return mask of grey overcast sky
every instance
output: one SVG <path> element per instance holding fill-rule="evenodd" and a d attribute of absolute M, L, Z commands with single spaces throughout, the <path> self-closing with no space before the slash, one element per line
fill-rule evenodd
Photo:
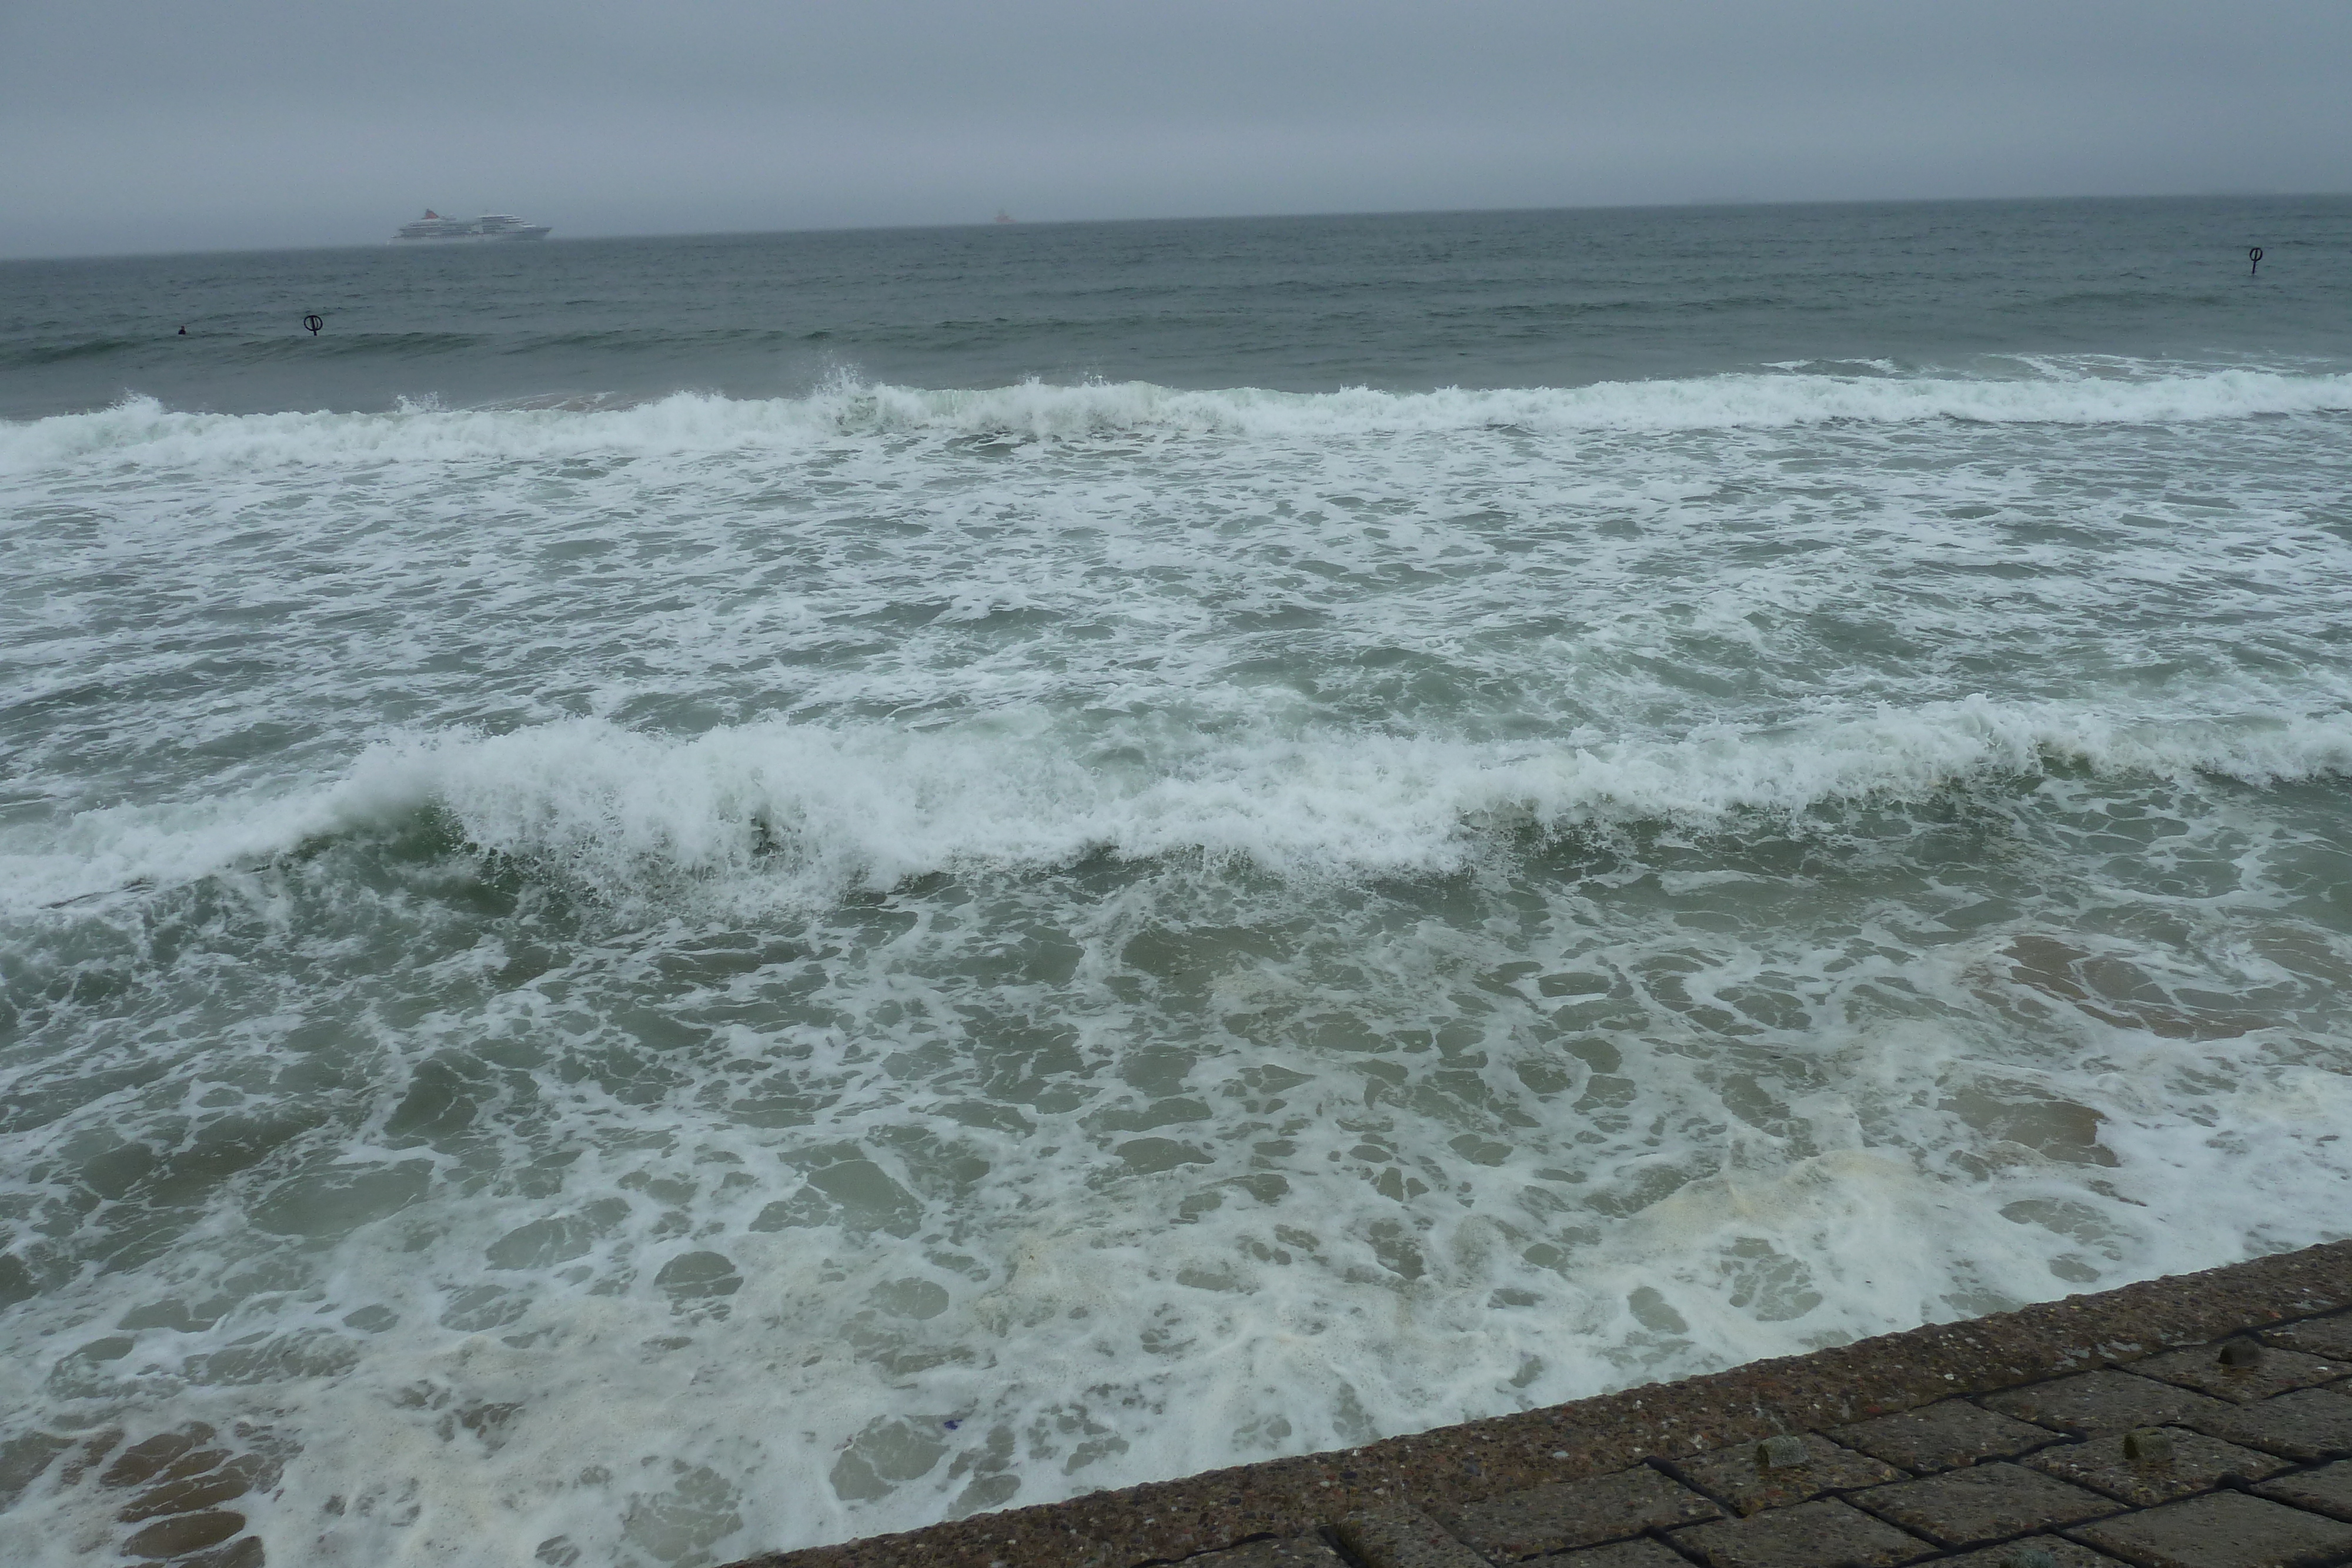
<path fill-rule="evenodd" d="M 568 235 L 982 222 L 1002 206 L 1024 220 L 1760 200 L 2352 190 L 2352 0 L 0 0 L 0 256 L 372 243 L 422 210 L 520 212 Z"/>

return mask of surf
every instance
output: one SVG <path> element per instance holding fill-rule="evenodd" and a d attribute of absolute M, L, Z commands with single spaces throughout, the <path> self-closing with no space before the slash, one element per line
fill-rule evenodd
<path fill-rule="evenodd" d="M 415 407 L 388 413 L 214 414 L 168 409 L 154 398 L 131 395 L 107 410 L 0 423 L 0 474 L 27 475 L 75 464 L 177 468 L 550 459 L 583 456 L 689 456 L 895 436 L 1048 441 L 1354 438 L 1498 430 L 1559 436 L 1761 430 L 1832 423 L 1891 426 L 1948 420 L 1986 424 L 2149 425 L 2352 412 L 2352 374 L 2102 364 L 2097 370 L 2046 362 L 2010 376 L 1748 374 L 1552 388 L 1291 393 L 1247 388 L 1192 392 L 1139 382 L 929 390 L 841 378 L 803 397 L 743 399 L 685 391 L 609 410 Z"/>
<path fill-rule="evenodd" d="M 1698 833 L 1836 831 L 1816 808 L 1915 804 L 1979 787 L 2029 792 L 2042 779 L 2227 781 L 2254 788 L 2352 774 L 2352 712 L 2132 718 L 2062 704 L 2005 704 L 1977 698 L 1748 730 L 1719 725 L 1679 737 L 1533 747 L 1329 731 L 1259 735 L 1181 746 L 1075 727 L 1044 710 L 915 735 L 892 728 L 767 722 L 674 737 L 586 719 L 496 734 L 419 733 L 370 745 L 339 779 L 294 791 L 82 812 L 47 852 L 0 852 L 8 906 L 26 914 L 130 888 L 143 893 L 236 868 L 261 866 L 328 839 L 403 832 L 430 816 L 470 851 L 541 867 L 611 899 L 719 892 L 754 905 L 808 905 L 940 873 L 1038 873 L 1103 855 L 1131 862 L 1193 855 L 1310 880 L 1447 875 L 1533 831 L 1542 838 L 1663 824 Z M 1088 762 L 1108 750 L 1129 758 L 1114 768 Z"/>

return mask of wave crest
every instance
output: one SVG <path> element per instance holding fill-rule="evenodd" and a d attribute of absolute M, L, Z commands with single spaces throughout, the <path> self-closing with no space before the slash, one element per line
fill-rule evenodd
<path fill-rule="evenodd" d="M 166 883 L 283 852 L 321 836 L 391 830 L 436 810 L 476 849 L 536 862 L 624 902 L 697 883 L 764 904 L 804 904 L 937 871 L 1042 870 L 1101 853 L 1137 860 L 1185 852 L 1246 860 L 1279 874 L 1360 876 L 1446 872 L 1462 866 L 1498 832 L 1527 825 L 1547 832 L 1659 820 L 1717 829 L 1743 813 L 1794 814 L 1840 800 L 1918 800 L 1958 784 L 2063 767 L 2116 775 L 2220 775 L 2253 784 L 2352 771 L 2352 714 L 2132 724 L 2058 706 L 2008 706 L 1980 698 L 1761 731 L 1711 728 L 1674 739 L 1507 751 L 1463 742 L 1368 736 L 1263 737 L 1118 768 L 1090 766 L 1079 743 L 1044 717 L 1001 719 L 952 733 L 833 729 L 769 721 L 672 739 L 583 719 L 493 736 L 428 734 L 372 747 L 341 780 L 297 798 L 85 812 L 59 854 L 12 857 L 10 883 L 21 909 L 133 883 Z"/>
<path fill-rule="evenodd" d="M 1075 440 L 1101 437 L 1335 438 L 1507 428 L 1541 435 L 1770 428 L 1837 422 L 1887 424 L 1946 419 L 2000 423 L 2156 423 L 2352 411 L 2352 374 L 2301 375 L 2248 369 L 2093 375 L 2067 367 L 2045 368 L 2021 379 L 1801 373 L 1742 374 L 1557 388 L 1294 393 L 1246 388 L 1188 392 L 1139 382 L 927 390 L 839 379 L 804 397 L 744 400 L 689 392 L 624 407 L 441 409 L 419 405 L 384 413 L 289 413 L 234 415 L 172 412 L 152 398 L 134 395 L 107 410 L 0 425 L 0 471 L 28 471 L 91 460 L 163 466 L 709 454 L 879 435 Z"/>

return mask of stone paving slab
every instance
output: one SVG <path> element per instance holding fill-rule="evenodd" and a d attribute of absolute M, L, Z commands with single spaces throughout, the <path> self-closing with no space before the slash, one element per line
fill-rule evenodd
<path fill-rule="evenodd" d="M 2216 1351 L 2202 1346 L 2154 1356 L 2135 1364 L 2132 1371 L 2237 1403 L 2251 1403 L 2298 1389 L 2329 1384 L 2352 1375 L 2352 1367 L 2288 1349 L 2270 1348 L 2249 1337 L 2233 1339 Z M 2232 1364 L 2227 1354 L 2241 1349 L 2248 1359 L 2244 1364 Z"/>
<path fill-rule="evenodd" d="M 1995 1413 L 1966 1400 L 1953 1398 L 1916 1410 L 1832 1428 L 1825 1435 L 1839 1443 L 1917 1475 L 1948 1469 L 1989 1458 L 2007 1458 L 2061 1439 L 2047 1428 Z"/>
<path fill-rule="evenodd" d="M 2352 1525 L 2246 1494 L 2231 1491 L 2213 1493 L 2078 1528 L 2066 1533 L 2145 1568 L 2288 1568 L 2333 1563 L 2352 1553 Z"/>
<path fill-rule="evenodd" d="M 1888 1568 L 1929 1555 L 1933 1548 L 1923 1541 L 1836 1500 L 1822 1499 L 1734 1521 L 1684 1529 L 1670 1536 L 1674 1544 L 1709 1568 Z"/>
<path fill-rule="evenodd" d="M 1574 1552 L 1545 1561 L 1540 1568 L 1689 1568 L 1689 1559 L 1654 1540 L 1644 1539 Z"/>
<path fill-rule="evenodd" d="M 1370 1568 L 1488 1568 L 1487 1560 L 1453 1536 L 1430 1517 L 1410 1505 L 1398 1504 L 1349 1515 L 1336 1523 L 1335 1532 L 1352 1558 Z"/>
<path fill-rule="evenodd" d="M 2256 1334 L 2280 1351 L 2331 1359 L 2352 1330 L 2352 1242 L 2336 1242 L 2215 1270 L 1885 1336 L 1810 1354 L 1332 1452 L 1270 1461 L 971 1518 L 908 1532 L 747 1560 L 740 1568 L 1130 1568 L 1187 1561 L 1193 1568 L 1263 1568 L 1224 1553 L 1249 1550 L 1266 1563 L 1305 1562 L 1330 1568 L 1320 1531 L 1367 1511 L 1414 1504 L 1444 1521 L 1515 1494 L 1691 1459 L 1778 1435 L 1825 1435 L 1959 1400 L 2051 1431 L 2048 1448 L 2176 1417 L 2213 1437 L 2295 1462 L 2263 1487 L 2289 1485 L 2315 1461 L 2352 1455 L 2352 1397 L 2311 1387 L 2242 1405 L 2116 1369 L 2183 1348 L 2212 1358 L 2230 1337 Z M 1672 1542 L 1698 1556 L 1700 1531 L 1718 1561 L 1773 1568 L 1908 1562 L 1940 1549 L 1833 1496 L 1675 1531 Z M 2089 1532 L 2160 1515 L 2185 1530 L 2207 1516 L 2178 1512 L 2231 1498 L 2336 1530 L 2352 1524 L 2273 1497 L 2218 1491 L 2067 1531 L 2094 1547 Z M 1917 1468 L 1952 1476 L 2010 1458 L 1994 1448 L 1969 1454 L 1969 1416 L 1927 1416 L 1943 1437 L 1916 1434 Z M 1657 1556 L 1638 1543 L 1602 1547 L 1622 1563 L 1573 1547 L 1540 1568 L 1591 1557 L 1591 1568 L 1649 1568 Z M 1864 1533 L 1846 1555 L 1801 1544 L 1811 1522 Z M 2145 1566 L 2158 1559 L 2109 1552 Z M 1853 1453 L 1895 1463 L 1857 1444 Z"/>
<path fill-rule="evenodd" d="M 2101 1494 L 2011 1462 L 1995 1461 L 1856 1493 L 1852 1500 L 1861 1508 L 1945 1547 L 1971 1546 L 2084 1521 L 2120 1511 L 2123 1505 Z"/>
<path fill-rule="evenodd" d="M 2060 1479 L 2088 1487 L 2136 1507 L 2146 1508 L 2212 1489 L 2229 1480 L 2260 1481 L 2286 1468 L 2286 1461 L 2189 1430 L 2165 1429 L 2161 1436 L 2170 1458 L 2152 1460 L 2137 1458 L 2126 1453 L 2126 1436 L 2118 1435 L 2040 1450 L 2022 1461 Z"/>
<path fill-rule="evenodd" d="M 1639 1466 L 1613 1476 L 1522 1490 L 1449 1513 L 1448 1521 L 1458 1536 L 1496 1563 L 1507 1563 L 1542 1553 L 1595 1545 L 1662 1528 L 1721 1518 L 1722 1511 L 1706 1499 L 1654 1469 Z"/>
<path fill-rule="evenodd" d="M 2284 1348 L 2327 1358 L 2342 1364 L 2352 1364 L 2352 1312 L 2329 1315 L 2264 1332 L 2261 1337 L 2270 1343 Z"/>
<path fill-rule="evenodd" d="M 1956 1556 L 1937 1558 L 1925 1568 L 2127 1568 L 2118 1561 L 2074 1542 L 2050 1536 L 2038 1536 L 1970 1552 Z"/>
<path fill-rule="evenodd" d="M 1876 1458 L 1844 1448 L 1815 1434 L 1779 1439 L 1802 1448 L 1802 1458 L 1791 1455 L 1777 1463 L 1769 1463 L 1764 1441 L 1671 1462 L 1667 1467 L 1687 1485 L 1728 1505 L 1736 1513 L 1746 1515 L 1801 1502 L 1831 1491 L 1860 1488 L 1906 1479 L 1905 1472 Z"/>
<path fill-rule="evenodd" d="M 2347 1459 L 2253 1488 L 2259 1495 L 2352 1521 L 2352 1461 Z"/>
<path fill-rule="evenodd" d="M 1980 1402 L 1994 1411 L 2073 1435 L 2095 1436 L 2174 1422 L 2199 1412 L 2228 1410 L 2227 1403 L 2196 1392 L 2122 1371 L 2102 1370 L 1989 1396 Z"/>
<path fill-rule="evenodd" d="M 2254 1405 L 2193 1413 L 2183 1422 L 2212 1436 L 2300 1461 L 2352 1458 L 2352 1399 L 2327 1390 L 2303 1390 Z"/>
<path fill-rule="evenodd" d="M 1187 1568 L 1350 1568 L 1345 1560 L 1319 1537 L 1308 1536 L 1253 1542 L 1189 1559 Z"/>

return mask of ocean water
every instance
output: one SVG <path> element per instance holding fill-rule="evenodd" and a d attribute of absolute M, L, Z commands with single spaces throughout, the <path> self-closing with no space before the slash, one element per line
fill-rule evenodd
<path fill-rule="evenodd" d="M 7 264 L 0 268 L 0 1560 L 22 1563 L 697 1565 L 1412 1430 L 2345 1236 L 2352 1168 L 2352 200 L 2271 200 L 1658 210 L 1078 225 Z"/>

